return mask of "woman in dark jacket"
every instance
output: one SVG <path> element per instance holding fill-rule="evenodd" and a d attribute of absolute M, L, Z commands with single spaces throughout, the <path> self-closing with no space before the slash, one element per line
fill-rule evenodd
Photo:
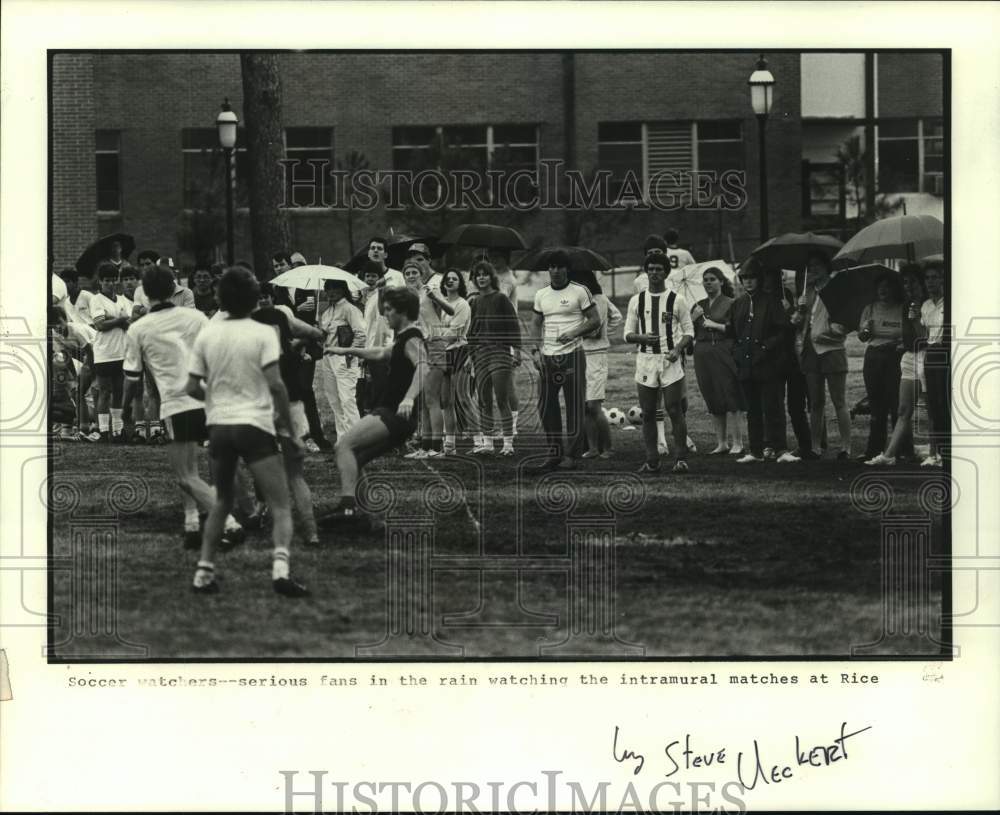
<path fill-rule="evenodd" d="M 737 463 L 750 463 L 778 459 L 783 463 L 800 460 L 785 450 L 784 379 L 786 362 L 786 332 L 788 321 L 780 300 L 762 289 L 763 269 L 751 260 L 739 274 L 746 292 L 732 304 L 727 332 L 734 339 L 733 354 L 747 406 L 750 450 Z"/>

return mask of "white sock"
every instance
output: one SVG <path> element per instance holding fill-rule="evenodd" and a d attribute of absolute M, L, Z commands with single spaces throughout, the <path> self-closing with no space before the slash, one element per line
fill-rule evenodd
<path fill-rule="evenodd" d="M 456 446 L 456 437 L 453 435 L 445 435 L 444 442 L 445 446 L 452 447 Z"/>
<path fill-rule="evenodd" d="M 238 530 L 242 528 L 238 521 L 231 515 L 227 515 L 225 521 L 225 530 L 230 531 Z"/>
<path fill-rule="evenodd" d="M 289 550 L 285 547 L 276 547 L 273 553 L 272 580 L 285 579 L 289 578 Z"/>
<path fill-rule="evenodd" d="M 663 425 L 659 423 L 657 425 L 657 439 L 658 445 L 667 445 L 666 437 Z"/>
<path fill-rule="evenodd" d="M 185 531 L 197 531 L 199 528 L 199 514 L 196 506 L 190 507 L 191 508 L 186 507 L 184 513 L 184 525 Z"/>
<path fill-rule="evenodd" d="M 511 412 L 512 421 L 512 425 L 514 433 L 516 434 L 518 419 L 519 411 L 513 409 Z"/>
<path fill-rule="evenodd" d="M 100 432 L 103 433 L 108 432 L 110 428 L 110 414 L 98 414 L 98 427 Z"/>
<path fill-rule="evenodd" d="M 483 434 L 477 434 L 473 436 L 473 442 L 475 447 L 482 447 L 485 443 Z"/>
<path fill-rule="evenodd" d="M 110 419 L 111 429 L 113 433 L 118 434 L 123 430 L 124 424 L 122 418 L 122 409 L 110 408 Z"/>
<path fill-rule="evenodd" d="M 201 587 L 214 581 L 214 563 L 207 561 L 199 560 L 197 570 L 194 578 L 193 585 L 197 587 Z"/>
<path fill-rule="evenodd" d="M 506 450 L 513 449 L 513 436 L 505 436 L 503 439 L 503 448 Z"/>

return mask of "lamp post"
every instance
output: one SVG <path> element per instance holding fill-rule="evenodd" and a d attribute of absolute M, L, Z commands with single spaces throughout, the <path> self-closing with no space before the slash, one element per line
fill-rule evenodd
<path fill-rule="evenodd" d="M 758 120 L 759 138 L 760 194 L 760 243 L 765 242 L 769 236 L 768 215 L 766 145 L 766 122 L 771 109 L 773 89 L 775 78 L 767 68 L 767 63 L 762 54 L 756 65 L 756 69 L 751 75 L 748 81 L 750 89 L 751 105 Z"/>
<path fill-rule="evenodd" d="M 221 111 L 217 117 L 216 122 L 220 145 L 224 150 L 226 158 L 226 212 L 227 246 L 226 262 L 228 266 L 234 265 L 234 234 L 233 171 L 234 150 L 237 138 L 238 116 L 232 110 L 226 97 L 221 107 Z"/>

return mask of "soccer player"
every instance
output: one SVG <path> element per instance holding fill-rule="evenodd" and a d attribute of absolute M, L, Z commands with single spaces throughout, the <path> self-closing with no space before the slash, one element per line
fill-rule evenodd
<path fill-rule="evenodd" d="M 420 301 L 417 293 L 409 289 L 390 288 L 384 292 L 385 317 L 394 333 L 392 345 L 384 348 L 374 347 L 367 348 L 335 347 L 328 349 L 330 353 L 389 362 L 385 387 L 373 412 L 360 419 L 348 432 L 338 439 L 336 447 L 336 460 L 341 482 L 341 501 L 334 511 L 320 520 L 321 525 L 341 519 L 355 518 L 358 513 L 355 493 L 360 470 L 368 462 L 402 444 L 415 432 L 419 413 L 417 406 L 428 368 L 424 338 L 416 323 L 419 315 Z"/>
<path fill-rule="evenodd" d="M 534 301 L 533 336 L 540 341 L 541 348 L 533 348 L 541 377 L 539 396 L 539 411 L 549 447 L 549 457 L 531 470 L 576 469 L 576 461 L 582 453 L 586 391 L 586 360 L 581 337 L 600 329 L 600 315 L 588 288 L 569 280 L 569 258 L 563 251 L 556 251 L 550 259 L 550 284 L 537 292 Z M 565 395 L 567 438 L 563 446 L 563 426 L 559 400 L 560 391 Z"/>
<path fill-rule="evenodd" d="M 124 365 L 126 418 L 134 395 L 141 389 L 145 372 L 155 382 L 159 393 L 160 416 L 167 429 L 167 457 L 182 494 L 184 513 L 184 547 L 192 550 L 200 545 L 199 511 L 208 514 L 216 500 L 214 490 L 200 477 L 198 469 L 198 449 L 208 437 L 203 404 L 186 393 L 189 356 L 196 337 L 209 320 L 197 310 L 178 307 L 169 300 L 175 282 L 168 267 L 150 265 L 144 274 L 143 283 L 150 307 L 144 318 L 135 322 L 127 333 Z M 230 514 L 225 517 L 225 534 L 230 540 L 242 536 L 242 528 Z"/>
<path fill-rule="evenodd" d="M 682 408 L 684 369 L 680 361 L 684 350 L 693 340 L 694 331 L 688 305 L 680 295 L 666 290 L 667 262 L 663 253 L 651 252 L 644 262 L 649 284 L 648 290 L 634 295 L 628 305 L 624 331 L 626 342 L 638 345 L 635 379 L 640 406 L 643 414 L 643 436 L 646 452 L 646 461 L 639 469 L 639 473 L 655 473 L 660 471 L 656 415 L 662 394 L 663 406 L 671 421 L 676 457 L 673 473 L 687 472 L 686 422 Z"/>
<path fill-rule="evenodd" d="M 668 228 L 664 234 L 664 239 L 667 245 L 665 251 L 669 264 L 670 272 L 690 264 L 694 264 L 695 260 L 689 251 L 678 247 L 679 234 L 674 228 Z"/>
<path fill-rule="evenodd" d="M 130 323 L 130 303 L 122 296 L 115 294 L 120 269 L 112 263 L 103 261 L 98 267 L 100 292 L 91 299 L 91 318 L 97 334 L 93 342 L 94 366 L 98 393 L 96 409 L 100 436 L 102 441 L 123 441 L 123 422 L 121 412 L 123 384 L 123 361 L 125 357 L 126 330 Z"/>
<path fill-rule="evenodd" d="M 293 428 L 287 392 L 279 371 L 280 342 L 274 329 L 249 318 L 258 304 L 260 288 L 252 272 L 236 267 L 227 270 L 219 282 L 219 307 L 229 315 L 224 319 L 212 321 L 197 336 L 192 353 L 186 393 L 196 399 L 204 399 L 217 496 L 205 524 L 200 558 L 192 586 L 196 593 L 218 592 L 213 561 L 214 551 L 221 538 L 225 519 L 234 501 L 236 467 L 240 458 L 248 465 L 270 508 L 273 520 L 273 588 L 277 593 L 297 598 L 309 594 L 307 589 L 289 577 L 289 564 L 292 522 L 288 484 L 275 437 L 275 411 L 283 428 Z M 294 435 L 288 442 L 293 445 L 302 444 Z"/>

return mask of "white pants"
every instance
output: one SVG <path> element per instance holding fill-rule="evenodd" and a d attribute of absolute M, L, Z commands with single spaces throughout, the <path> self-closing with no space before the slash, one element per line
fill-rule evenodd
<path fill-rule="evenodd" d="M 348 358 L 342 356 L 326 355 L 318 369 L 321 373 L 321 386 L 325 397 L 330 405 L 335 417 L 336 431 L 339 438 L 359 420 L 356 398 L 357 383 L 359 378 L 359 361 L 355 358 L 351 358 L 348 366 Z"/>

